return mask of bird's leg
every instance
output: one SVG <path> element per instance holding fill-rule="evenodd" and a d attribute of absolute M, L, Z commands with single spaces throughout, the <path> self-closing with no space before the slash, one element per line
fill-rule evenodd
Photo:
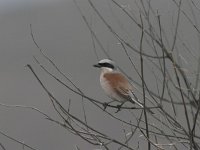
<path fill-rule="evenodd" d="M 122 105 L 126 102 L 122 102 L 121 104 L 116 106 L 117 110 L 115 113 L 118 113 L 121 109 Z"/>
<path fill-rule="evenodd" d="M 104 109 L 103 107 L 104 112 L 105 110 L 110 103 L 114 102 L 114 100 L 109 102 L 104 102 L 103 105 Z"/>

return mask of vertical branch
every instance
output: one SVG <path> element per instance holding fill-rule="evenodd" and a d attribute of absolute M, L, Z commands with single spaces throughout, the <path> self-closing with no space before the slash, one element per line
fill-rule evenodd
<path fill-rule="evenodd" d="M 200 55 L 198 59 L 198 64 L 197 68 L 196 77 L 194 89 L 195 90 L 194 93 L 195 97 L 197 94 L 198 89 L 197 91 L 200 79 Z M 199 102 L 199 101 L 198 100 L 198 102 Z"/>
<path fill-rule="evenodd" d="M 163 75 L 163 84 L 162 82 L 163 86 L 162 90 L 161 99 L 160 100 L 162 106 L 162 100 L 164 96 L 165 88 L 165 80 L 166 82 L 165 78 L 166 72 L 165 74 L 166 68 L 164 55 L 164 51 L 162 49 L 163 57 L 163 71 L 162 71 Z M 160 36 L 160 40 L 163 46 L 162 30 L 161 22 L 160 17 L 160 15 L 158 15 L 158 20 L 159 30 Z M 161 66 L 161 71 L 162 69 L 162 68 Z"/>
<path fill-rule="evenodd" d="M 149 139 L 149 135 L 148 122 L 147 114 L 146 109 L 146 101 L 145 90 L 144 71 L 143 65 L 144 67 L 143 63 L 142 48 L 144 34 L 143 27 L 143 22 L 141 14 L 140 15 L 141 22 L 142 28 L 141 27 L 142 34 L 141 32 L 140 47 L 140 53 L 141 69 L 142 85 L 143 92 L 144 108 L 144 113 L 146 128 L 146 134 L 148 139 Z M 151 148 L 151 144 L 149 140 L 148 141 L 148 150 L 152 149 Z"/>
<path fill-rule="evenodd" d="M 200 91 L 198 90 L 199 80 L 200 66 L 200 54 L 198 58 L 198 63 L 196 77 L 194 88 L 195 91 L 194 92 L 195 97 L 197 95 L 197 91 Z M 191 1 L 191 4 L 188 0 L 188 4 L 190 8 L 194 22 L 194 25 L 198 28 L 199 28 L 198 19 L 196 16 L 194 11 L 191 5 L 192 2 L 192 5 L 197 8 L 194 3 L 195 2 Z M 200 35 L 197 31 L 196 35 L 197 33 L 198 41 L 198 48 L 200 51 Z"/>
<path fill-rule="evenodd" d="M 189 133 L 190 144 L 192 147 L 192 143 L 191 134 L 190 136 L 191 132 L 190 123 L 188 114 L 188 110 L 187 109 L 185 100 L 182 89 L 180 79 L 178 75 L 176 68 L 177 69 L 174 65 L 174 67 L 175 75 L 177 80 L 179 91 L 181 95 L 183 105 L 184 109 L 184 111 L 186 119 L 188 129 Z"/>
<path fill-rule="evenodd" d="M 179 1 L 178 9 L 178 13 L 177 20 L 176 24 L 174 37 L 172 46 L 171 51 L 173 51 L 175 47 L 177 37 L 178 31 L 179 22 L 180 18 L 180 13 L 182 0 Z"/>
<path fill-rule="evenodd" d="M 198 106 L 197 111 L 196 111 L 194 119 L 193 127 L 191 131 L 191 135 L 193 144 L 195 148 L 196 150 L 197 148 L 197 146 L 194 140 L 195 134 L 195 130 L 197 122 L 197 120 L 200 110 L 200 101 L 199 103 L 200 99 L 200 95 L 199 94 L 199 98 L 198 103 L 199 101 Z"/>

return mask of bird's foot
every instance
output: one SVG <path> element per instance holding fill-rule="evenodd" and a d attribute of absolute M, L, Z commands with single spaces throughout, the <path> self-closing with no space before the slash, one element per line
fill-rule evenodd
<path fill-rule="evenodd" d="M 103 104 L 103 110 L 105 111 L 108 105 L 107 101 L 106 103 L 105 101 Z"/>
<path fill-rule="evenodd" d="M 119 113 L 117 112 L 121 111 L 121 108 L 123 104 L 118 105 L 116 106 L 117 110 L 115 113 Z"/>

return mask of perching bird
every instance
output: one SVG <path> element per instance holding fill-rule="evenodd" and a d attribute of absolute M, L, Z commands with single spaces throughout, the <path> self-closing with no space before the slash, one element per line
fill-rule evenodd
<path fill-rule="evenodd" d="M 133 93 L 133 87 L 125 76 L 119 71 L 118 70 L 114 62 L 108 59 L 103 59 L 98 62 L 98 64 L 94 65 L 94 67 L 101 68 L 100 81 L 101 86 L 107 95 L 107 96 L 116 101 L 118 101 L 122 103 L 120 106 L 121 106 L 127 101 L 131 102 L 131 103 L 139 105 L 142 109 L 143 107 L 143 105 L 142 104 Z M 153 113 L 151 110 L 147 109 L 149 112 Z"/>

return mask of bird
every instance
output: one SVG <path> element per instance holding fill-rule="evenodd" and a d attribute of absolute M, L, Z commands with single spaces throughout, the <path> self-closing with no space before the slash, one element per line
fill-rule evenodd
<path fill-rule="evenodd" d="M 94 67 L 99 68 L 101 69 L 100 78 L 100 84 L 102 88 L 108 97 L 110 97 L 112 100 L 117 101 L 121 103 L 122 104 L 117 106 L 119 106 L 117 113 L 118 112 L 123 104 L 128 101 L 134 104 L 137 104 L 139 107 L 144 108 L 143 104 L 139 100 L 134 93 L 134 89 L 132 85 L 126 77 L 125 75 L 120 72 L 114 61 L 113 61 L 109 59 L 101 59 L 97 64 L 93 65 Z M 146 109 L 150 112 L 153 113 L 150 109 Z"/>

